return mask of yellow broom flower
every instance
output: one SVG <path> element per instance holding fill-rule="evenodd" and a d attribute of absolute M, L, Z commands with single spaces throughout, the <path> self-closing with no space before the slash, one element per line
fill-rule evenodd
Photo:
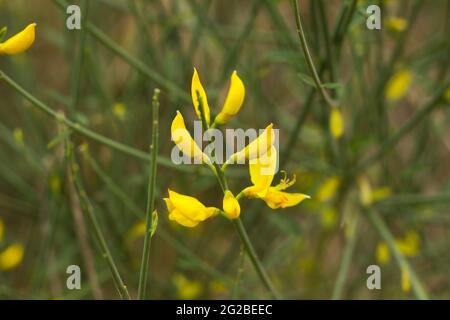
<path fill-rule="evenodd" d="M 8 271 L 13 269 L 17 267 L 22 262 L 24 254 L 24 248 L 22 244 L 18 243 L 14 243 L 9 246 L 2 252 L 0 254 L 0 270 L 4 271 Z"/>
<path fill-rule="evenodd" d="M 332 108 L 330 115 L 329 122 L 330 132 L 331 130 L 332 136 L 336 139 L 338 139 L 343 135 L 344 131 L 344 123 L 341 111 L 337 108 Z"/>
<path fill-rule="evenodd" d="M 0 245 L 3 241 L 4 235 L 4 223 L 2 219 L 0 219 Z"/>
<path fill-rule="evenodd" d="M 200 104 L 197 93 L 199 94 L 202 101 L 206 123 L 209 125 L 210 121 L 210 110 L 208 102 L 206 93 L 202 85 L 196 69 L 195 67 L 194 71 L 191 84 L 191 93 L 192 99 L 194 106 L 195 111 L 199 119 L 201 119 Z"/>
<path fill-rule="evenodd" d="M 23 30 L 7 40 L 6 42 L 0 43 L 0 55 L 13 55 L 21 53 L 27 50 L 33 43 L 35 39 L 35 31 L 36 23 L 30 24 Z"/>
<path fill-rule="evenodd" d="M 275 134 L 273 128 L 273 124 L 269 124 L 265 129 L 263 133 L 241 150 L 235 153 L 226 161 L 225 165 L 232 163 L 243 163 L 247 160 L 252 160 L 264 156 L 272 147 L 274 142 Z"/>
<path fill-rule="evenodd" d="M 234 196 L 231 191 L 227 190 L 225 193 L 223 200 L 223 210 L 226 216 L 230 219 L 237 219 L 240 215 L 240 211 L 241 209 L 238 201 Z"/>
<path fill-rule="evenodd" d="M 402 290 L 406 293 L 409 293 L 411 290 L 411 284 L 409 272 L 404 268 L 402 268 L 401 273 L 401 286 Z"/>
<path fill-rule="evenodd" d="M 386 22 L 386 27 L 387 25 L 388 30 L 399 33 L 405 31 L 408 26 L 408 22 L 406 19 L 399 17 L 389 17 Z"/>
<path fill-rule="evenodd" d="M 273 209 L 291 207 L 296 205 L 305 199 L 310 198 L 308 195 L 297 193 L 288 193 L 283 191 L 294 184 L 296 180 L 295 175 L 292 180 L 286 179 L 286 174 L 277 186 L 271 186 L 276 170 L 278 158 L 276 149 L 273 146 L 269 152 L 249 165 L 250 176 L 253 185 L 244 189 L 243 191 L 244 195 L 250 198 L 259 198 L 265 201 L 268 206 Z"/>
<path fill-rule="evenodd" d="M 316 198 L 320 201 L 325 202 L 333 198 L 338 190 L 340 185 L 340 179 L 336 175 L 325 180 L 318 189 Z"/>
<path fill-rule="evenodd" d="M 402 98 L 406 93 L 410 86 L 412 82 L 413 77 L 411 71 L 405 69 L 401 69 L 392 75 L 390 79 L 387 84 L 386 95 L 387 100 L 393 102 L 398 100 Z"/>
<path fill-rule="evenodd" d="M 201 222 L 215 215 L 219 212 L 219 209 L 212 207 L 205 207 L 200 201 L 193 197 L 188 196 L 177 193 L 171 190 L 168 190 L 169 198 L 164 198 L 167 207 L 169 212 L 169 219 L 173 220 L 186 227 L 195 227 Z"/>
<path fill-rule="evenodd" d="M 230 87 L 224 104 L 220 113 L 216 117 L 214 121 L 215 123 L 220 125 L 226 123 L 238 113 L 243 103 L 245 96 L 245 89 L 244 85 L 242 81 L 238 76 L 236 71 L 232 72 Z"/>
<path fill-rule="evenodd" d="M 385 265 L 389 263 L 390 261 L 390 251 L 386 243 L 385 242 L 381 242 L 377 245 L 376 250 L 376 260 L 379 265 Z"/>
<path fill-rule="evenodd" d="M 172 122 L 171 129 L 171 137 L 172 139 L 180 150 L 181 151 L 192 159 L 194 159 L 194 163 L 202 163 L 211 164 L 211 161 L 207 155 L 203 153 L 190 134 L 186 128 L 183 116 L 181 114 L 178 110 L 177 114 Z"/>

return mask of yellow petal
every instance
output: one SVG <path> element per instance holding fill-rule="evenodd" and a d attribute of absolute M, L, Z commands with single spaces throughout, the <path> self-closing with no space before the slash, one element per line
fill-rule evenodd
<path fill-rule="evenodd" d="M 397 32 L 401 32 L 405 31 L 408 26 L 408 23 L 406 19 L 398 17 L 389 17 L 386 22 L 387 28 L 391 31 Z"/>
<path fill-rule="evenodd" d="M 379 265 L 385 265 L 389 263 L 390 261 L 390 252 L 388 247 L 386 243 L 385 242 L 381 242 L 377 245 L 376 250 L 376 260 Z"/>
<path fill-rule="evenodd" d="M 169 219 L 174 220 L 183 225 L 188 227 L 192 227 L 196 226 L 199 222 L 203 221 L 212 216 L 218 213 L 218 209 L 213 207 L 205 207 L 200 201 L 193 197 L 188 196 L 177 193 L 171 190 L 168 190 L 169 194 L 169 198 L 164 199 L 166 203 L 169 213 Z"/>
<path fill-rule="evenodd" d="M 199 93 L 204 109 L 205 119 L 208 125 L 210 122 L 210 110 L 208 102 L 206 93 L 202 85 L 196 69 L 194 67 L 194 70 L 191 85 L 191 92 L 192 100 L 194 105 L 195 111 L 199 119 L 201 119 L 201 115 L 199 107 L 199 98 L 198 100 L 197 92 Z"/>
<path fill-rule="evenodd" d="M 194 159 L 194 163 L 205 163 L 210 164 L 211 162 L 208 156 L 202 152 L 186 128 L 185 123 L 183 117 L 179 111 L 177 111 L 177 114 L 172 122 L 171 129 L 171 138 L 177 146 L 184 154 L 188 156 L 192 159 Z"/>
<path fill-rule="evenodd" d="M 386 94 L 386 98 L 390 101 L 394 102 L 402 98 L 406 93 L 412 82 L 412 74 L 409 70 L 401 69 L 394 74 L 390 79 L 387 84 Z"/>
<path fill-rule="evenodd" d="M 7 40 L 6 42 L 0 43 L 0 55 L 14 55 L 23 52 L 29 48 L 33 43 L 35 39 L 35 31 L 36 23 L 30 24 L 23 30 Z"/>
<path fill-rule="evenodd" d="M 236 71 L 234 71 L 231 77 L 231 81 L 230 86 L 225 102 L 221 111 L 215 118 L 215 123 L 219 124 L 223 124 L 227 122 L 236 115 L 239 111 L 243 103 L 245 95 L 245 89 L 244 85 L 242 81 L 239 77 Z"/>
<path fill-rule="evenodd" d="M 19 243 L 14 243 L 9 246 L 2 252 L 0 254 L 0 270 L 5 271 L 7 271 L 16 268 L 22 261 L 24 253 L 24 247 Z"/>
<path fill-rule="evenodd" d="M 244 194 L 248 197 L 263 197 L 271 185 L 276 171 L 277 161 L 277 153 L 276 148 L 272 146 L 271 150 L 263 156 L 256 159 L 251 160 L 249 165 L 249 169 L 251 180 L 253 186 L 245 189 Z"/>
<path fill-rule="evenodd" d="M 227 190 L 225 193 L 223 200 L 223 210 L 226 215 L 229 219 L 236 219 L 239 217 L 240 213 L 240 206 L 238 201 L 231 192 L 231 191 Z"/>
<path fill-rule="evenodd" d="M 338 139 L 343 135 L 344 131 L 344 123 L 341 111 L 337 108 L 332 108 L 329 121 L 330 132 L 331 132 L 334 138 Z"/>
<path fill-rule="evenodd" d="M 373 200 L 372 189 L 369 180 L 364 176 L 362 176 L 358 178 L 358 184 L 360 193 L 359 195 L 361 204 L 365 207 L 369 207 L 373 202 Z"/>
<path fill-rule="evenodd" d="M 273 128 L 273 124 L 269 124 L 261 134 L 254 140 L 248 144 L 248 145 L 238 152 L 234 153 L 227 161 L 227 163 L 244 163 L 246 159 L 251 160 L 264 156 L 272 147 L 275 139 L 275 134 Z"/>
<path fill-rule="evenodd" d="M 405 293 L 409 293 L 411 290 L 411 286 L 410 277 L 408 272 L 406 269 L 402 268 L 401 273 L 401 285 L 402 289 Z"/>
<path fill-rule="evenodd" d="M 319 188 L 318 192 L 317 193 L 317 199 L 320 201 L 327 201 L 331 199 L 336 193 L 339 187 L 340 183 L 340 181 L 338 177 L 331 177 L 324 181 L 324 182 Z"/>
<path fill-rule="evenodd" d="M 305 199 L 309 199 L 311 197 L 305 194 L 297 193 L 289 193 L 277 190 L 271 187 L 268 191 L 263 199 L 269 207 L 273 209 L 284 208 L 295 206 Z"/>

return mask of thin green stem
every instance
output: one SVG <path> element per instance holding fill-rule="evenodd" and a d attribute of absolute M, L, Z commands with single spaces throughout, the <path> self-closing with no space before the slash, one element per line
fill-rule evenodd
<path fill-rule="evenodd" d="M 92 224 L 94 232 L 94 235 L 100 247 L 101 252 L 109 267 L 118 291 L 122 299 L 130 300 L 131 299 L 126 286 L 121 277 L 117 267 L 111 254 L 97 218 L 94 212 L 94 209 L 85 191 L 80 177 L 79 176 L 79 168 L 75 161 L 73 146 L 67 135 L 65 143 L 66 155 L 69 162 L 70 175 L 72 182 L 73 182 L 83 210 Z"/>
<path fill-rule="evenodd" d="M 337 108 L 336 102 L 333 101 L 326 90 L 324 88 L 322 84 L 316 69 L 311 55 L 309 50 L 303 28 L 302 23 L 301 17 L 297 0 L 292 0 L 293 5 L 294 9 L 297 31 L 302 47 L 307 64 L 317 89 L 322 97 L 326 103 L 330 108 Z"/>
<path fill-rule="evenodd" d="M 8 76 L 0 70 L 0 79 L 4 80 L 8 85 L 26 99 L 33 105 L 55 120 L 62 122 L 68 127 L 74 131 L 102 144 L 106 145 L 116 150 L 139 159 L 148 161 L 150 158 L 149 154 L 108 138 L 93 131 L 67 118 L 61 113 L 55 111 L 31 94 Z M 192 172 L 192 170 L 188 168 L 176 165 L 169 159 L 158 155 L 158 163 L 166 167 L 181 171 Z"/>
<path fill-rule="evenodd" d="M 420 280 L 407 260 L 399 250 L 395 242 L 395 240 L 389 229 L 384 222 L 380 216 L 372 209 L 367 210 L 367 215 L 372 225 L 387 244 L 395 259 L 398 265 L 401 270 L 407 272 L 410 278 L 412 287 L 414 293 L 418 299 L 425 300 L 429 299 L 428 295 L 425 289 Z"/>
<path fill-rule="evenodd" d="M 159 95 L 160 91 L 159 89 L 155 89 L 152 101 L 153 112 L 152 143 L 150 147 L 151 152 L 150 169 L 148 188 L 147 210 L 146 215 L 146 230 L 145 234 L 141 265 L 138 290 L 138 299 L 141 300 L 145 299 L 146 295 L 146 289 L 149 265 L 150 250 L 153 226 L 153 213 L 155 206 L 156 171 L 157 169 L 158 139 L 158 125 L 159 103 Z"/>

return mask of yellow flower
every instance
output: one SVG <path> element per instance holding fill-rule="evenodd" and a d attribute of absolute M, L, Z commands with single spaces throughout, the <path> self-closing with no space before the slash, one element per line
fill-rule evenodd
<path fill-rule="evenodd" d="M 220 113 L 216 117 L 214 122 L 220 125 L 226 123 L 238 113 L 243 103 L 245 95 L 245 89 L 244 85 L 242 81 L 238 76 L 236 71 L 232 72 L 230 87 L 224 104 Z"/>
<path fill-rule="evenodd" d="M 212 207 L 206 207 L 198 200 L 196 198 L 180 194 L 177 193 L 168 189 L 169 198 L 164 198 L 167 207 L 169 212 L 169 219 L 174 220 L 180 224 L 186 227 L 195 227 L 201 222 L 218 213 L 219 209 Z"/>
<path fill-rule="evenodd" d="M 323 228 L 328 230 L 331 229 L 336 226 L 336 225 L 338 221 L 338 216 L 335 208 L 328 206 L 321 210 L 320 212 L 321 216 L 320 217 L 320 222 Z"/>
<path fill-rule="evenodd" d="M 448 101 L 450 101 L 450 85 L 446 90 L 444 94 L 445 99 Z"/>
<path fill-rule="evenodd" d="M 360 200 L 361 204 L 365 207 L 367 207 L 371 205 L 373 201 L 373 194 L 371 186 L 369 180 L 364 176 L 362 176 L 358 178 L 358 184 L 360 192 Z"/>
<path fill-rule="evenodd" d="M 386 94 L 386 98 L 390 101 L 394 102 L 402 98 L 406 93 L 412 82 L 412 73 L 406 69 L 402 69 L 393 74 L 387 84 Z"/>
<path fill-rule="evenodd" d="M 381 265 L 385 265 L 389 263 L 390 261 L 390 252 L 388 247 L 386 243 L 385 242 L 381 242 L 377 245 L 376 252 L 376 259 L 377 263 Z"/>
<path fill-rule="evenodd" d="M 338 189 L 340 184 L 340 180 L 338 177 L 334 176 L 329 178 L 319 187 L 317 194 L 317 199 L 320 201 L 327 201 L 334 197 Z"/>
<path fill-rule="evenodd" d="M 335 139 L 338 139 L 343 135 L 344 131 L 344 123 L 341 111 L 337 108 L 332 108 L 329 120 L 329 124 L 330 130 L 332 134 Z"/>
<path fill-rule="evenodd" d="M 408 23 L 406 19 L 398 17 L 389 17 L 386 22 L 387 28 L 391 31 L 397 32 L 401 32 L 405 31 L 408 26 Z"/>
<path fill-rule="evenodd" d="M 4 223 L 2 219 L 0 219 L 0 245 L 3 241 L 4 235 Z"/>
<path fill-rule="evenodd" d="M 123 103 L 115 103 L 113 106 L 113 113 L 118 119 L 123 121 L 125 119 L 126 113 L 126 105 Z"/>
<path fill-rule="evenodd" d="M 192 281 L 187 279 L 184 275 L 180 274 L 175 274 L 172 280 L 177 290 L 178 298 L 184 300 L 190 300 L 198 298 L 202 293 L 203 289 L 202 284 L 198 281 Z"/>
<path fill-rule="evenodd" d="M 273 180 L 277 165 L 278 158 L 276 149 L 273 146 L 270 151 L 265 155 L 253 161 L 249 165 L 250 176 L 253 185 L 244 189 L 243 191 L 244 195 L 250 198 L 259 198 L 265 201 L 268 206 L 273 209 L 291 207 L 296 205 L 310 196 L 299 193 L 289 193 L 281 191 L 293 185 L 296 181 L 295 174 L 292 180 L 287 179 L 285 175 L 278 185 L 272 187 L 271 184 Z"/>
<path fill-rule="evenodd" d="M 141 220 L 137 222 L 127 231 L 125 238 L 126 243 L 130 243 L 139 238 L 144 236 L 146 232 L 146 222 L 145 220 Z"/>
<path fill-rule="evenodd" d="M 209 157 L 201 151 L 201 150 L 193 139 L 190 134 L 186 128 L 185 123 L 183 117 L 179 111 L 177 111 L 177 114 L 172 122 L 171 129 L 171 137 L 177 146 L 184 154 L 188 156 L 192 159 L 194 159 L 194 163 L 202 163 L 211 164 Z"/>
<path fill-rule="evenodd" d="M 251 160 L 262 157 L 272 148 L 275 138 L 275 134 L 273 128 L 273 124 L 271 123 L 264 129 L 263 133 L 241 150 L 235 153 L 226 161 L 226 165 L 230 163 L 244 163 L 246 159 Z"/>
<path fill-rule="evenodd" d="M 24 134 L 22 129 L 20 128 L 15 128 L 13 132 L 13 135 L 14 139 L 18 145 L 23 145 L 24 138 Z"/>
<path fill-rule="evenodd" d="M 406 233 L 404 237 L 400 239 L 396 239 L 395 243 L 398 249 L 404 256 L 411 257 L 415 256 L 418 254 L 420 245 L 420 238 L 418 234 L 413 230 L 411 230 Z"/>
<path fill-rule="evenodd" d="M 23 30 L 7 40 L 6 42 L 0 43 L 0 55 L 13 55 L 21 53 L 27 50 L 33 43 L 35 39 L 35 31 L 36 23 L 30 24 Z"/>
<path fill-rule="evenodd" d="M 210 110 L 208 102 L 206 93 L 202 85 L 196 69 L 194 67 L 194 71 L 191 84 L 191 93 L 192 99 L 194 106 L 195 111 L 199 119 L 201 119 L 200 105 L 197 93 L 199 94 L 203 105 L 205 118 L 207 124 L 209 125 L 210 121 Z"/>
<path fill-rule="evenodd" d="M 402 290 L 406 293 L 408 293 L 411 291 L 411 287 L 410 276 L 407 270 L 403 268 L 402 267 L 401 274 L 401 286 Z"/>
<path fill-rule="evenodd" d="M 226 216 L 230 219 L 236 219 L 239 217 L 240 213 L 240 206 L 238 201 L 234 196 L 231 191 L 227 190 L 225 193 L 223 200 L 223 210 Z"/>
<path fill-rule="evenodd" d="M 14 243 L 9 246 L 2 252 L 0 254 L 0 270 L 5 271 L 7 271 L 16 268 L 22 261 L 24 253 L 24 246 L 19 243 Z"/>

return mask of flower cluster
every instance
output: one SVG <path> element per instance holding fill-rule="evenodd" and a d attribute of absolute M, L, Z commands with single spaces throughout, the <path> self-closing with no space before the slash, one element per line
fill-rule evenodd
<path fill-rule="evenodd" d="M 249 161 L 249 169 L 252 185 L 244 189 L 236 196 L 223 184 L 224 194 L 222 209 L 214 207 L 207 207 L 194 197 L 180 194 L 172 190 L 168 190 L 169 197 L 164 199 L 169 212 L 169 219 L 187 227 L 194 227 L 208 218 L 221 214 L 230 219 L 238 219 L 241 211 L 239 201 L 241 197 L 262 199 L 272 209 L 292 207 L 296 205 L 309 196 L 299 193 L 289 193 L 282 191 L 295 184 L 295 175 L 291 181 L 285 177 L 277 185 L 271 186 L 276 172 L 278 157 L 277 151 L 274 145 L 274 133 L 273 124 L 269 124 L 260 135 L 241 150 L 231 155 L 222 167 L 215 166 L 209 156 L 202 151 L 186 128 L 184 118 L 178 110 L 176 115 L 172 122 L 171 131 L 172 139 L 181 152 L 195 161 L 194 163 L 202 163 L 208 165 L 218 177 L 222 177 L 229 164 Z M 207 128 L 213 128 L 227 123 L 238 113 L 242 106 L 245 95 L 245 86 L 235 70 L 232 74 L 228 93 L 222 108 L 211 125 L 211 115 L 207 96 L 196 69 L 194 68 L 191 87 L 192 100 L 197 117 L 205 123 Z"/>

